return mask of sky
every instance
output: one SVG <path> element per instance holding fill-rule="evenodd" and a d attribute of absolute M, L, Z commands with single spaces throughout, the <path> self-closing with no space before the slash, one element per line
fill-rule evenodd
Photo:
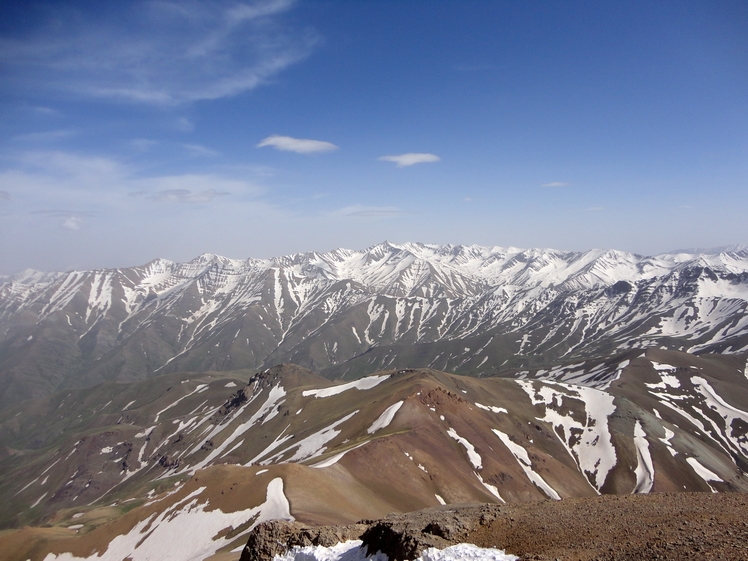
<path fill-rule="evenodd" d="M 206 251 L 234 258 L 266 257 L 339 248 L 361 249 L 383 241 L 553 248 L 576 251 L 607 247 L 649 255 L 681 248 L 748 244 L 748 2 L 714 0 L 703 2 L 435 0 L 81 1 L 6 1 L 0 4 L 0 275 L 32 268 L 46 271 L 141 265 L 158 257 L 184 262 Z"/>

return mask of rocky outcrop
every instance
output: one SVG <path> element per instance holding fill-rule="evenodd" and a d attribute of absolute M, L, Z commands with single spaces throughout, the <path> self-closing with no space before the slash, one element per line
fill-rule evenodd
<path fill-rule="evenodd" d="M 312 539 L 336 541 L 336 531 L 344 539 L 362 539 L 370 554 L 380 551 L 387 554 L 391 561 L 417 559 L 427 547 L 443 548 L 458 543 L 470 543 L 483 548 L 499 548 L 524 560 L 547 561 L 562 559 L 570 561 L 612 561 L 655 560 L 680 561 L 684 559 L 724 560 L 748 559 L 748 495 L 741 493 L 683 493 L 614 495 L 503 505 L 451 505 L 403 514 L 390 515 L 381 520 L 364 521 L 355 526 L 309 528 L 302 525 L 283 522 L 266 522 L 252 532 L 241 560 L 266 561 L 296 545 L 313 545 Z"/>
<path fill-rule="evenodd" d="M 391 561 L 402 561 L 419 557 L 429 547 L 443 548 L 462 542 L 472 532 L 496 519 L 501 512 L 502 506 L 486 504 L 482 505 L 455 505 L 436 507 L 404 514 L 392 514 L 380 520 L 362 520 L 357 524 L 345 526 L 327 526 L 311 527 L 303 524 L 278 520 L 265 522 L 254 528 L 242 553 L 240 561 L 271 561 L 275 555 L 282 554 L 296 546 L 331 546 L 343 541 L 361 539 L 370 554 L 381 552 L 386 554 Z"/>
<path fill-rule="evenodd" d="M 391 561 L 402 561 L 418 558 L 422 552 L 431 547 L 441 549 L 464 541 L 468 535 L 478 527 L 490 523 L 500 514 L 502 506 L 486 504 L 482 505 L 438 507 L 402 514 L 392 514 L 381 520 L 371 523 L 361 537 L 370 554 L 380 551 L 386 554 Z"/>
<path fill-rule="evenodd" d="M 242 552 L 240 561 L 271 561 L 275 555 L 282 554 L 296 546 L 322 546 L 329 547 L 344 541 L 359 539 L 368 527 L 366 524 L 357 524 L 345 526 L 310 526 L 296 522 L 290 522 L 282 520 L 274 520 L 259 524 L 249 535 L 248 542 Z"/>

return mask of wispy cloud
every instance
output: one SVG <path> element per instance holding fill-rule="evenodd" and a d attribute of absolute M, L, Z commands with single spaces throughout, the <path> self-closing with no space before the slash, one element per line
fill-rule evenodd
<path fill-rule="evenodd" d="M 76 135 L 78 131 L 72 130 L 55 130 L 51 131 L 48 131 L 24 134 L 15 136 L 14 139 L 19 141 L 38 142 L 45 142 L 58 140 Z"/>
<path fill-rule="evenodd" d="M 84 225 L 85 220 L 94 216 L 95 212 L 85 211 L 78 211 L 66 209 L 43 209 L 30 212 L 31 214 L 42 215 L 50 217 L 58 221 L 58 227 L 63 230 L 76 231 L 81 230 Z"/>
<path fill-rule="evenodd" d="M 20 193 L 18 204 L 29 212 L 65 219 L 69 216 L 83 216 L 82 212 L 86 210 L 113 209 L 127 201 L 160 202 L 185 203 L 208 203 L 224 196 L 231 195 L 243 200 L 260 196 L 261 189 L 249 181 L 215 173 L 143 176 L 138 169 L 109 158 L 84 156 L 63 152 L 29 152 L 18 155 L 15 168 L 0 172 L 0 184 L 16 193 Z M 75 205 L 81 211 L 59 210 L 47 210 L 51 204 L 55 208 L 63 208 Z"/>
<path fill-rule="evenodd" d="M 151 193 L 143 192 L 137 192 L 130 194 L 133 196 L 143 196 L 148 199 L 153 201 L 162 202 L 189 203 L 201 203 L 208 202 L 219 196 L 224 196 L 230 194 L 227 192 L 219 192 L 214 189 L 209 189 L 201 191 L 194 191 L 187 189 L 168 189 Z"/>
<path fill-rule="evenodd" d="M 159 144 L 159 142 L 155 140 L 151 139 L 137 138 L 139 139 L 134 139 L 129 142 L 130 146 L 138 151 L 145 152 L 149 150 L 155 146 Z"/>
<path fill-rule="evenodd" d="M 335 210 L 329 214 L 333 216 L 366 218 L 381 217 L 393 217 L 407 214 L 397 207 L 381 207 L 357 205 L 350 206 Z"/>
<path fill-rule="evenodd" d="M 336 145 L 326 141 L 307 139 L 299 139 L 287 136 L 273 135 L 262 140 L 257 146 L 258 148 L 270 146 L 282 151 L 289 151 L 304 154 L 329 152 L 339 149 Z"/>
<path fill-rule="evenodd" d="M 127 5 L 127 25 L 116 13 L 107 12 L 106 18 L 79 10 L 56 8 L 47 21 L 24 37 L 0 38 L 0 64 L 6 68 L 6 87 L 37 89 L 52 88 L 83 96 L 152 104 L 173 104 L 232 96 L 255 88 L 267 82 L 284 69 L 308 56 L 317 42 L 316 35 L 308 31 L 290 28 L 282 16 L 296 4 L 293 0 L 258 0 L 254 2 L 200 2 L 148 1 Z"/>
<path fill-rule="evenodd" d="M 6 201 L 10 200 L 10 196 L 9 192 L 2 190 L 0 190 L 0 201 Z"/>
<path fill-rule="evenodd" d="M 546 183 L 541 185 L 541 187 L 547 187 L 551 188 L 556 187 L 566 187 L 570 186 L 570 183 L 564 182 L 549 182 L 551 183 Z"/>
<path fill-rule="evenodd" d="M 395 162 L 398 167 L 406 167 L 421 163 L 437 162 L 441 159 L 439 156 L 429 153 L 407 153 L 399 155 L 380 156 L 377 160 Z"/>
<path fill-rule="evenodd" d="M 217 156 L 221 154 L 217 151 L 201 145 L 195 144 L 181 144 L 185 149 L 194 155 L 199 156 Z"/>
<path fill-rule="evenodd" d="M 37 114 L 48 116 L 59 116 L 60 112 L 54 109 L 48 107 L 42 106 L 34 106 L 33 109 Z"/>
<path fill-rule="evenodd" d="M 176 121 L 175 126 L 176 130 L 183 132 L 192 132 L 195 128 L 194 123 L 185 117 L 181 117 Z"/>

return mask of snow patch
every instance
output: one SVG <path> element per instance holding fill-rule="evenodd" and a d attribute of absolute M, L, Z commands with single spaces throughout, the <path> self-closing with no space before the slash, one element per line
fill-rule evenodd
<path fill-rule="evenodd" d="M 649 448 L 649 443 L 646 438 L 646 434 L 640 420 L 635 423 L 633 440 L 636 447 L 637 455 L 637 467 L 635 468 L 636 484 L 632 493 L 650 493 L 654 482 L 654 475 L 655 475 L 653 462 Z"/>
<path fill-rule="evenodd" d="M 399 409 L 403 405 L 404 401 L 401 400 L 387 408 L 367 430 L 367 434 L 372 434 L 377 431 L 387 427 L 391 422 Z"/>
<path fill-rule="evenodd" d="M 719 476 L 702 465 L 696 458 L 691 457 L 686 460 L 699 477 L 700 477 L 705 481 L 712 491 L 713 493 L 717 493 L 717 490 L 709 484 L 709 481 L 724 482 Z"/>
<path fill-rule="evenodd" d="M 480 470 L 482 467 L 482 460 L 480 455 L 476 451 L 473 445 L 466 439 L 458 435 L 454 429 L 450 427 L 447 432 L 449 436 L 461 444 L 465 447 L 470 461 L 473 466 L 476 470 Z"/>
<path fill-rule="evenodd" d="M 287 452 L 297 447 L 296 453 L 284 462 L 298 462 L 304 460 L 313 458 L 322 454 L 327 448 L 326 444 L 331 441 L 343 431 L 335 430 L 339 425 L 345 422 L 358 413 L 358 409 L 327 427 L 295 443 L 260 463 L 262 465 L 267 465 L 272 463 L 277 460 Z"/>
<path fill-rule="evenodd" d="M 388 379 L 391 375 L 383 375 L 381 376 L 369 376 L 355 381 L 340 385 L 327 388 L 308 390 L 302 392 L 303 397 L 315 396 L 315 398 L 324 398 L 339 394 L 351 389 L 366 390 L 370 389 L 378 385 L 382 382 Z"/>
<path fill-rule="evenodd" d="M 537 388 L 532 382 L 517 380 L 518 385 L 527 393 L 534 405 L 544 405 L 546 414 L 540 420 L 551 424 L 556 435 L 568 451 L 592 486 L 598 491 L 603 485 L 608 474 L 617 463 L 616 451 L 613 445 L 607 419 L 616 411 L 613 396 L 605 392 L 592 388 L 559 383 L 546 383 Z M 580 401 L 584 406 L 584 422 L 577 421 L 572 412 L 560 413 L 568 410 L 563 406 Z"/>
<path fill-rule="evenodd" d="M 70 553 L 48 554 L 43 561 L 120 561 L 125 558 L 135 561 L 201 561 L 236 539 L 216 538 L 219 533 L 230 526 L 236 528 L 248 521 L 255 518 L 247 532 L 263 521 L 274 519 L 292 520 L 288 501 L 283 492 L 283 480 L 277 477 L 268 484 L 265 502 L 257 507 L 235 512 L 225 513 L 218 509 L 207 511 L 208 501 L 200 503 L 199 496 L 206 488 L 201 487 L 159 514 L 154 514 L 139 522 L 126 534 L 115 537 L 103 553 L 96 553 L 86 558 L 76 557 Z"/>
<path fill-rule="evenodd" d="M 475 405 L 480 409 L 481 409 L 495 413 L 508 413 L 507 409 L 494 406 L 486 406 L 476 402 Z"/>
<path fill-rule="evenodd" d="M 361 540 L 350 540 L 331 547 L 313 546 L 300 547 L 296 546 L 286 554 L 276 556 L 273 561 L 389 561 L 388 557 L 380 552 L 368 556 L 367 548 L 363 546 Z M 518 561 L 518 557 L 506 553 L 502 550 L 486 548 L 480 548 L 471 544 L 459 544 L 440 550 L 432 547 L 423 552 L 415 561 L 506 561 Z"/>
<path fill-rule="evenodd" d="M 526 450 L 521 446 L 511 441 L 509 435 L 495 429 L 491 429 L 502 441 L 514 456 L 529 479 L 536 485 L 549 497 L 555 500 L 562 500 L 558 494 L 532 467 L 532 463 Z"/>

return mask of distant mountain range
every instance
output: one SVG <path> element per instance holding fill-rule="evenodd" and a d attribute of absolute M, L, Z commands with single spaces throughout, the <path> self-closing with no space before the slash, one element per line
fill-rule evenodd
<path fill-rule="evenodd" d="M 748 350 L 748 249 L 738 246 L 712 252 L 678 252 L 648 257 L 612 250 L 573 252 L 539 249 L 384 243 L 359 251 L 341 249 L 327 253 L 305 253 L 271 259 L 234 260 L 207 253 L 185 264 L 160 259 L 141 267 L 57 273 L 26 272 L 0 282 L 0 407 L 68 388 L 91 386 L 106 381 L 137 381 L 172 372 L 197 371 L 261 370 L 286 361 L 307 367 L 328 378 L 355 379 L 382 369 L 421 367 L 480 376 L 540 377 L 553 364 L 556 378 L 591 384 L 615 371 L 615 365 L 644 348 L 662 347 L 697 353 L 736 353 Z"/>

